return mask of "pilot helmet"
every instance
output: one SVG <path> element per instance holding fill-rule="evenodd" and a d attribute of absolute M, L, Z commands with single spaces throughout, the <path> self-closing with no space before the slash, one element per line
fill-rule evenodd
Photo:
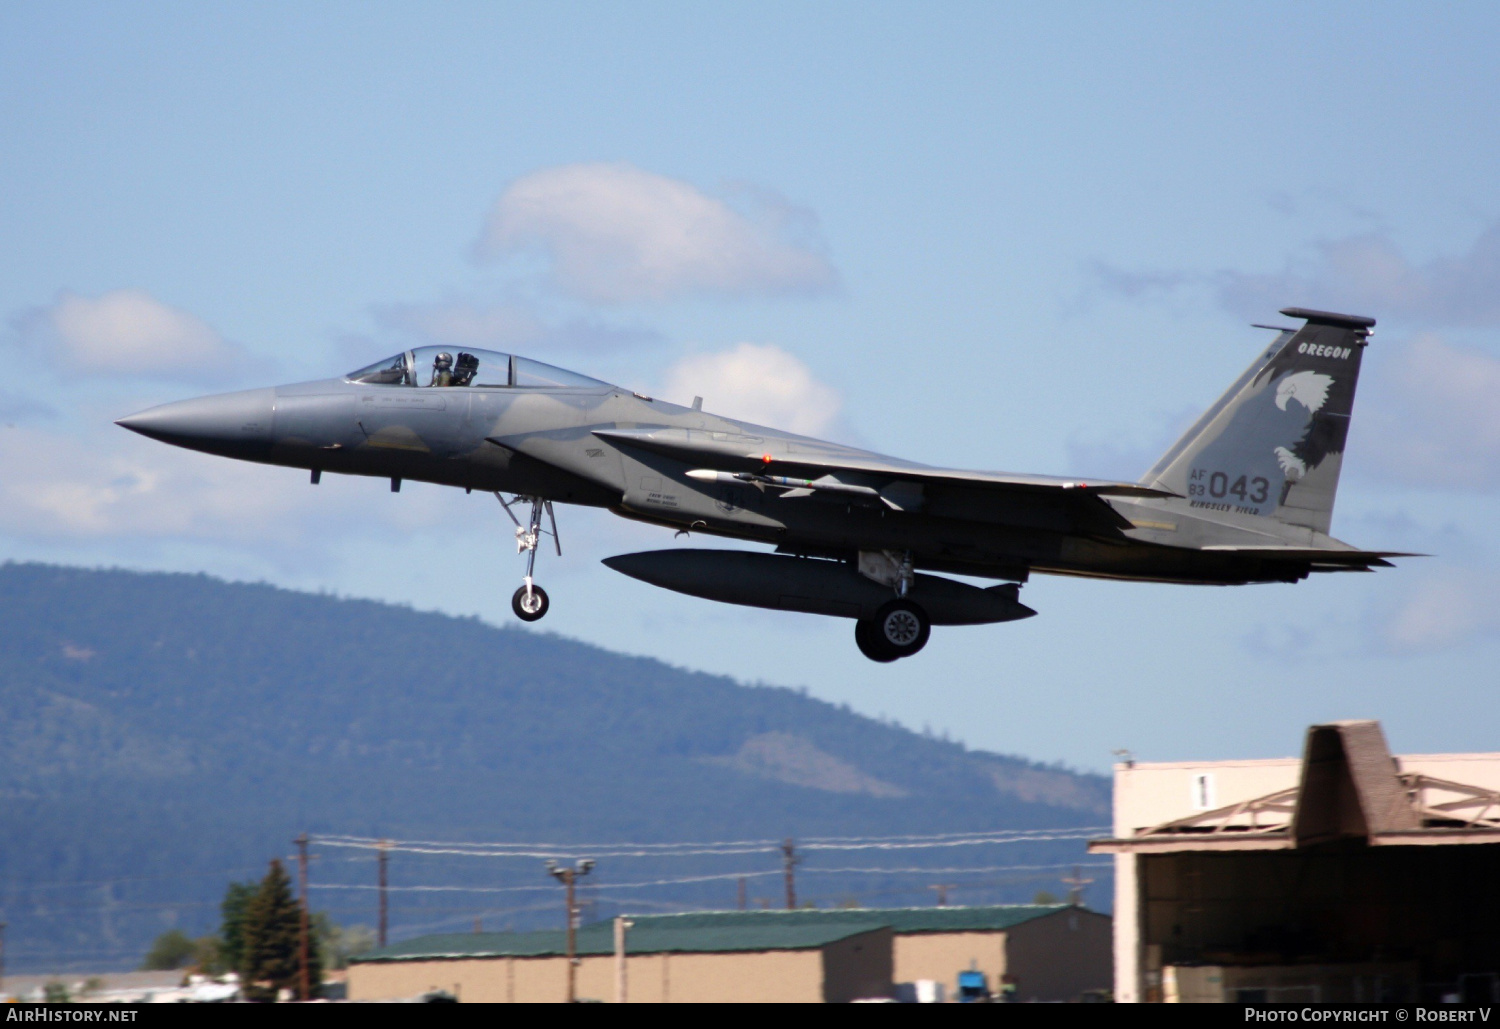
<path fill-rule="evenodd" d="M 436 357 L 434 361 L 434 368 L 445 370 L 451 368 L 453 363 L 453 358 L 448 352 L 440 352 Z"/>

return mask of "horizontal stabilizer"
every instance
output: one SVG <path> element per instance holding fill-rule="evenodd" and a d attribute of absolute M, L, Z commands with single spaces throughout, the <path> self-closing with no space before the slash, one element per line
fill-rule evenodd
<path fill-rule="evenodd" d="M 1430 555 L 1415 553 L 1322 548 L 1297 548 L 1272 545 L 1212 545 L 1201 548 L 1208 552 L 1241 554 L 1266 558 L 1309 563 L 1326 566 L 1346 566 L 1350 568 L 1391 567 L 1389 558 L 1425 557 Z"/>

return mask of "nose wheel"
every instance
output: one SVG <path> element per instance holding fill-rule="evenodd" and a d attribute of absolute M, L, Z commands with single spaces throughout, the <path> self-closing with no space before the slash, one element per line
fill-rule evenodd
<path fill-rule="evenodd" d="M 517 617 L 526 622 L 537 621 L 547 613 L 550 601 L 547 594 L 539 585 L 524 585 L 516 590 L 511 601 L 513 610 Z"/>
<path fill-rule="evenodd" d="M 517 617 L 524 621 L 533 622 L 542 618 L 549 609 L 549 599 L 545 591 L 534 582 L 534 571 L 539 541 L 543 534 L 552 535 L 557 555 L 561 556 L 560 540 L 551 502 L 539 496 L 516 496 L 509 503 L 498 491 L 495 496 L 515 525 L 517 552 L 526 554 L 526 572 L 523 578 L 523 584 L 512 596 L 512 608 Z M 510 505 L 529 501 L 530 512 L 528 521 L 524 526 L 516 516 Z M 550 526 L 550 532 L 541 528 L 544 511 Z"/>

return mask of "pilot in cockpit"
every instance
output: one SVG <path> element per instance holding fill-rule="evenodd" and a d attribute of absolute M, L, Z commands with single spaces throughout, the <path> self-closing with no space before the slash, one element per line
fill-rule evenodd
<path fill-rule="evenodd" d="M 441 351 L 434 359 L 432 376 L 430 386 L 439 387 L 451 386 L 453 361 L 451 354 Z"/>

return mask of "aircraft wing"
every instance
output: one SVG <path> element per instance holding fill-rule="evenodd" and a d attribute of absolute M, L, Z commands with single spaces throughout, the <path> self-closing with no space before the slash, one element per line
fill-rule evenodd
<path fill-rule="evenodd" d="M 592 434 L 616 445 L 665 455 L 709 470 L 758 476 L 806 478 L 805 489 L 837 488 L 845 483 L 818 486 L 819 482 L 843 472 L 879 480 L 950 485 L 1009 492 L 1106 496 L 1171 497 L 1177 494 L 1135 483 L 938 468 L 812 440 L 749 436 L 682 429 L 600 429 Z M 877 492 L 888 494 L 888 487 Z"/>

